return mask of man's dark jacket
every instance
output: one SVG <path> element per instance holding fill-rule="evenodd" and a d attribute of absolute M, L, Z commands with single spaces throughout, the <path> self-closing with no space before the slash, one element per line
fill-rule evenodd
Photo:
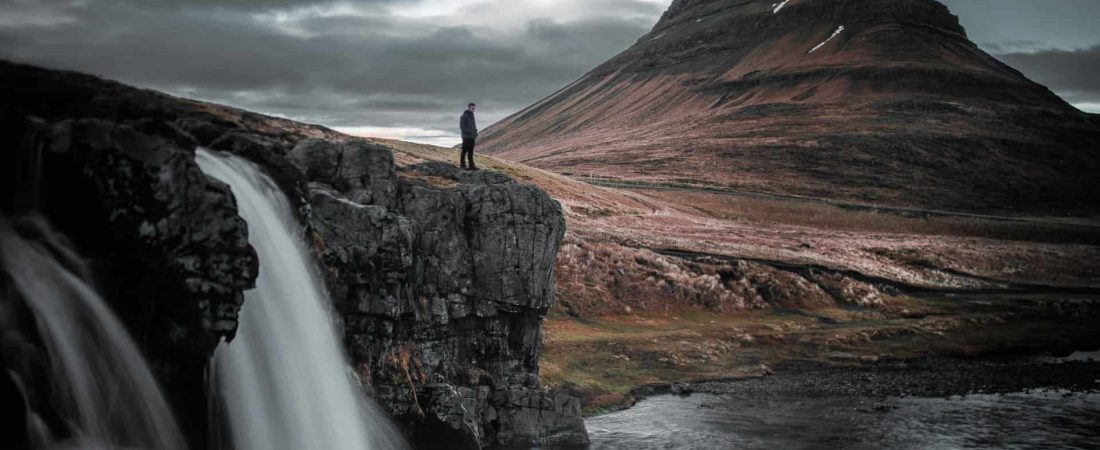
<path fill-rule="evenodd" d="M 466 110 L 461 117 L 460 121 L 461 137 L 464 139 L 476 139 L 478 135 L 478 131 L 473 111 Z"/>

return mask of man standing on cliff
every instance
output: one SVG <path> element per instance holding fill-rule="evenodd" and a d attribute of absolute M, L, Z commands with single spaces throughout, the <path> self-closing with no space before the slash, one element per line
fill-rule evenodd
<path fill-rule="evenodd" d="M 466 109 L 460 119 L 460 127 L 462 139 L 462 148 L 460 156 L 460 167 L 463 169 L 478 170 L 474 162 L 473 155 L 474 148 L 478 134 L 474 113 L 476 107 L 476 103 L 469 103 Z M 466 159 L 468 155 L 469 163 L 467 166 Z"/>

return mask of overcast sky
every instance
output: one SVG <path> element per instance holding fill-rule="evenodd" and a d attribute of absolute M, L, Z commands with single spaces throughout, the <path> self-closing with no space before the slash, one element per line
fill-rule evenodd
<path fill-rule="evenodd" d="M 457 143 L 457 116 L 467 101 L 479 102 L 478 123 L 483 127 L 544 97 L 625 48 L 650 29 L 671 0 L 210 0 L 0 0 L 0 58 L 87 72 L 144 87 L 329 126 L 352 133 L 451 145 Z M 1100 111 L 1100 0 L 944 0 L 958 14 L 975 42 L 1085 110 Z"/>

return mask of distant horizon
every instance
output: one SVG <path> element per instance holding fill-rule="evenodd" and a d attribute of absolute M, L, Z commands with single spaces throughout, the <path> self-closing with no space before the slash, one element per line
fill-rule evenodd
<path fill-rule="evenodd" d="M 350 1 L 300 0 L 252 0 L 180 2 L 172 0 L 61 0 L 54 2 L 25 1 L 0 4 L 0 58 L 51 68 L 79 71 L 180 96 L 321 125 L 351 134 L 446 146 L 458 144 L 457 118 L 468 101 L 479 102 L 478 125 L 484 128 L 554 92 L 626 48 L 651 29 L 671 1 L 667 0 L 529 1 L 485 0 L 386 0 Z M 1100 1 L 1068 0 L 1053 4 L 1037 0 L 944 0 L 979 46 L 1084 111 L 1100 113 L 1100 35 L 1093 23 L 1100 14 Z"/>

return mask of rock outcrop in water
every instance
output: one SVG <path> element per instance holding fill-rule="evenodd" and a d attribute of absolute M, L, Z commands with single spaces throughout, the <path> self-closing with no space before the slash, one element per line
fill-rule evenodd
<path fill-rule="evenodd" d="M 243 291 L 252 286 L 257 272 L 256 258 L 228 187 L 200 172 L 193 158 L 197 145 L 238 154 L 263 165 L 298 208 L 309 244 L 318 255 L 330 291 L 343 320 L 348 351 L 365 386 L 406 425 L 420 443 L 479 448 L 496 444 L 521 446 L 587 443 L 578 400 L 541 389 L 538 382 L 539 324 L 553 300 L 552 268 L 564 229 L 560 207 L 543 192 L 493 172 L 457 172 L 453 167 L 425 164 L 397 173 L 390 150 L 322 128 L 141 90 L 87 76 L 0 62 L 2 142 L 14 143 L 4 154 L 3 210 L 8 214 L 38 208 L 87 255 L 102 280 L 102 289 L 152 363 L 193 445 L 208 442 L 206 402 L 203 371 L 217 342 L 233 336 Z"/>
<path fill-rule="evenodd" d="M 559 91 L 483 131 L 480 143 L 487 153 L 561 173 L 666 182 L 685 182 L 873 203 L 990 211 L 1051 211 L 1095 208 L 1100 198 L 1100 183 L 1095 175 L 1100 168 L 1100 119 L 1074 109 L 1048 90 L 977 48 L 949 9 L 935 0 L 676 0 L 650 32 L 627 49 Z"/>

